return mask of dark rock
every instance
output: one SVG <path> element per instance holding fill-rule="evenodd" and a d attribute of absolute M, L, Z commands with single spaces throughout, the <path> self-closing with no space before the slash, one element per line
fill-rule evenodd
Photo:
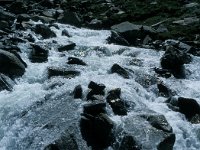
<path fill-rule="evenodd" d="M 80 97 L 80 100 L 83 96 L 83 92 L 82 94 L 83 91 L 81 85 L 79 85 L 75 87 L 73 92 L 74 96 L 74 99 L 79 99 Z"/>
<path fill-rule="evenodd" d="M 48 78 L 55 76 L 62 76 L 66 78 L 73 78 L 80 75 L 80 72 L 75 70 L 71 70 L 59 68 L 50 67 L 49 69 L 48 67 Z"/>
<path fill-rule="evenodd" d="M 119 65 L 118 64 L 114 64 L 111 68 L 111 73 L 116 73 L 126 79 L 127 79 L 131 78 L 129 77 L 129 73 L 123 68 Z"/>
<path fill-rule="evenodd" d="M 71 37 L 69 33 L 65 28 L 64 30 L 63 30 L 61 35 L 64 36 Z"/>
<path fill-rule="evenodd" d="M 75 48 L 76 44 L 72 42 L 69 42 L 69 43 L 63 46 L 58 47 L 58 50 L 59 52 L 73 50 Z"/>
<path fill-rule="evenodd" d="M 165 85 L 163 85 L 165 84 L 161 82 L 157 84 L 157 87 L 161 96 L 168 97 L 172 96 L 172 94 L 169 88 Z"/>
<path fill-rule="evenodd" d="M 18 14 L 26 13 L 27 9 L 23 2 L 21 1 L 17 1 L 15 2 L 14 2 L 9 6 L 9 10 L 13 13 Z"/>
<path fill-rule="evenodd" d="M 180 78 L 185 78 L 185 71 L 184 64 L 187 63 L 191 62 L 191 57 L 187 54 L 171 46 L 169 46 L 166 51 L 164 55 L 162 56 L 161 61 L 161 65 L 163 69 L 167 69 L 171 71 L 170 72 L 175 76 L 173 77 Z"/>
<path fill-rule="evenodd" d="M 35 28 L 35 32 L 36 34 L 40 34 L 44 39 L 53 38 L 51 37 L 56 37 L 56 34 L 52 31 L 51 30 L 49 27 L 43 24 L 37 24 Z"/>
<path fill-rule="evenodd" d="M 173 146 L 175 142 L 176 139 L 175 134 L 170 134 L 170 135 L 166 137 L 163 141 L 161 141 L 157 147 L 158 150 L 173 150 Z"/>
<path fill-rule="evenodd" d="M 17 16 L 17 22 L 21 22 L 20 23 L 24 21 L 29 21 L 31 17 L 29 16 L 31 15 L 25 14 L 21 14 Z"/>
<path fill-rule="evenodd" d="M 126 104 L 124 101 L 122 101 L 120 97 L 121 93 L 121 89 L 119 88 L 112 90 L 108 92 L 108 96 L 106 98 L 107 101 L 111 107 L 115 115 L 121 115 L 119 116 L 127 115 L 127 111 Z"/>
<path fill-rule="evenodd" d="M 104 149 L 111 145 L 112 144 L 114 140 L 114 136 L 112 132 L 112 130 L 114 126 L 114 124 L 106 114 L 102 114 L 102 113 L 95 117 L 94 117 L 91 115 L 83 114 L 83 115 L 80 121 L 80 125 L 81 133 L 83 138 L 87 143 L 87 145 L 92 147 L 92 149 Z"/>
<path fill-rule="evenodd" d="M 48 55 L 49 51 L 43 47 L 41 46 L 43 45 L 39 45 L 33 44 L 31 45 L 33 49 L 32 49 L 29 59 L 32 61 L 30 62 L 36 63 L 40 63 L 48 61 Z"/>
<path fill-rule="evenodd" d="M 3 74 L 0 73 L 0 91 L 3 90 L 13 91 L 12 90 L 12 89 L 15 83 L 13 82 L 15 81 L 13 81 L 8 77 Z"/>
<path fill-rule="evenodd" d="M 179 97 L 178 99 L 174 97 L 170 97 L 172 98 L 169 98 L 166 102 L 170 104 L 171 105 L 168 105 L 171 109 L 179 112 L 185 115 L 185 116 L 190 122 L 192 119 L 195 115 L 199 115 L 200 113 L 200 106 L 197 102 L 196 100 L 189 98 Z"/>
<path fill-rule="evenodd" d="M 135 140 L 133 136 L 125 135 L 122 140 L 122 141 L 118 150 L 141 150 L 142 148 L 141 149 L 141 145 L 138 144 Z"/>
<path fill-rule="evenodd" d="M 98 94 L 102 95 L 106 94 L 104 93 L 105 85 L 103 84 L 98 84 L 92 81 L 91 81 L 88 86 L 88 88 L 90 88 L 93 92 L 94 94 L 98 95 Z"/>
<path fill-rule="evenodd" d="M 15 15 L 11 13 L 5 11 L 1 9 L 0 10 L 0 20 L 13 21 L 14 21 L 15 17 Z"/>
<path fill-rule="evenodd" d="M 148 35 L 153 39 L 155 39 L 156 33 L 152 28 L 148 26 L 136 25 L 129 22 L 122 22 L 122 23 L 115 25 L 114 25 L 110 28 L 115 31 L 121 35 L 122 35 L 122 37 L 126 39 L 131 45 L 138 45 L 137 40 L 138 39 L 140 39 L 142 42 L 147 35 Z"/>
<path fill-rule="evenodd" d="M 9 27 L 9 25 L 7 21 L 1 20 L 0 23 L 0 29 L 3 30 L 6 28 L 8 29 Z"/>
<path fill-rule="evenodd" d="M 59 23 L 68 24 L 73 25 L 79 27 L 81 26 L 81 21 L 77 14 L 77 13 L 74 12 L 64 11 L 63 16 L 59 17 L 58 20 Z"/>
<path fill-rule="evenodd" d="M 94 103 L 87 104 L 83 106 L 83 113 L 88 114 L 94 116 L 96 116 L 100 114 L 101 113 L 106 113 L 106 103 L 102 102 L 92 102 Z"/>
<path fill-rule="evenodd" d="M 45 150 L 79 150 L 79 149 L 76 139 L 73 134 L 65 134 L 67 133 L 64 134 L 58 139 L 52 143 L 48 145 L 43 149 Z"/>
<path fill-rule="evenodd" d="M 111 35 L 109 36 L 107 40 L 109 44 L 112 43 L 121 45 L 125 46 L 129 46 L 130 45 L 128 41 L 117 33 L 116 31 L 111 31 Z"/>
<path fill-rule="evenodd" d="M 68 64 L 74 64 L 86 66 L 87 64 L 81 60 L 77 58 L 73 57 L 68 57 Z"/>
<path fill-rule="evenodd" d="M 18 57 L 11 53 L 3 50 L 0 50 L 0 72 L 5 74 L 12 78 L 22 76 L 24 74 L 26 66 L 25 67 L 24 62 L 20 61 L 22 60 L 18 58 Z"/>
<path fill-rule="evenodd" d="M 38 21 L 42 21 L 44 23 L 51 23 L 55 22 L 55 19 L 53 18 L 48 17 L 44 16 L 35 15 L 31 17 L 32 20 L 37 22 Z"/>
<path fill-rule="evenodd" d="M 171 77 L 171 74 L 169 70 L 168 69 L 154 68 L 154 71 L 162 77 L 168 78 Z"/>

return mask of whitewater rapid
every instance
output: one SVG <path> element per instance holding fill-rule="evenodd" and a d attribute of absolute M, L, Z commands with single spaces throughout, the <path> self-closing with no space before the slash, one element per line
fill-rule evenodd
<path fill-rule="evenodd" d="M 173 111 L 166 106 L 165 100 L 167 99 L 156 94 L 156 84 L 151 85 L 146 89 L 134 80 L 141 75 L 150 75 L 158 78 L 152 68 L 159 67 L 159 61 L 164 52 L 148 49 L 120 46 L 112 44 L 108 44 L 106 41 L 111 32 L 107 30 L 93 30 L 81 28 L 77 28 L 69 25 L 57 24 L 59 28 L 51 27 L 58 37 L 49 39 L 42 40 L 29 30 L 23 32 L 24 37 L 30 33 L 34 35 L 36 42 L 41 42 L 46 45 L 49 50 L 48 62 L 40 63 L 33 63 L 29 61 L 30 45 L 27 43 L 21 43 L 18 45 L 23 53 L 19 53 L 28 66 L 24 75 L 20 78 L 15 80 L 16 84 L 11 92 L 5 90 L 0 92 L 0 150 L 42 149 L 50 141 L 60 133 L 60 131 L 43 131 L 43 126 L 50 121 L 51 118 L 59 118 L 63 124 L 71 121 L 70 115 L 74 118 L 78 118 L 82 110 L 82 105 L 85 103 L 80 100 L 70 102 L 72 92 L 75 86 L 81 84 L 84 92 L 86 94 L 88 83 L 92 81 L 106 85 L 106 91 L 116 88 L 122 88 L 122 99 L 135 103 L 134 111 L 130 111 L 128 115 L 138 113 L 147 108 L 156 112 L 164 115 L 176 134 L 176 141 L 174 146 L 174 150 L 198 150 L 200 147 L 200 124 L 192 124 L 185 119 L 184 115 Z M 175 91 L 177 96 L 193 98 L 200 104 L 200 58 L 192 55 L 193 61 L 185 66 L 188 71 L 187 79 L 175 79 L 173 76 L 167 79 L 159 77 L 166 85 Z M 71 67 L 81 72 L 81 75 L 71 79 L 59 77 L 48 80 L 47 68 L 51 66 L 62 67 Z M 131 79 L 125 79 L 116 74 L 110 74 L 109 70 L 115 62 L 129 70 L 131 74 Z M 65 44 L 70 41 L 76 43 L 75 50 L 60 52 L 53 46 L 53 42 L 59 45 Z M 74 56 L 83 60 L 88 66 L 67 65 L 67 57 Z M 109 110 L 111 119 L 117 124 L 122 124 L 126 116 L 116 116 Z M 49 102 L 43 107 L 37 110 L 37 106 L 41 103 L 46 100 L 49 95 L 53 100 Z M 71 37 L 61 36 L 61 33 L 64 28 L 68 31 Z M 63 96 L 68 97 L 67 102 L 64 100 L 56 100 L 53 98 Z M 62 112 L 62 109 L 69 109 L 68 119 Z M 50 87 L 51 85 L 57 85 L 52 90 Z M 54 136 L 46 136 L 46 134 L 52 134 L 53 132 Z M 69 112 L 76 109 L 76 113 Z M 38 115 L 36 111 L 44 113 Z M 22 115 L 29 114 L 24 118 Z M 63 104 L 67 106 L 62 108 Z M 49 114 L 45 114 L 45 108 L 47 113 Z"/>

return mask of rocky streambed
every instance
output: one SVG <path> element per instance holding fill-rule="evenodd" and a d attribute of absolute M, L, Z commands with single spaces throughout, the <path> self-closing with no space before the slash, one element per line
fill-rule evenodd
<path fill-rule="evenodd" d="M 111 30 L 105 30 L 105 25 L 96 20 L 87 25 L 86 17 L 80 11 L 84 12 L 91 8 L 92 13 L 98 4 L 102 4 L 102 8 L 113 5 L 120 4 L 120 1 L 86 1 L 76 4 L 80 1 L 19 1 L 11 1 L 1 2 L 0 13 L 0 87 L 0 149 L 11 150 L 87 150 L 91 149 L 96 150 L 150 150 L 154 149 L 163 150 L 189 150 L 198 150 L 200 146 L 200 96 L 199 92 L 200 66 L 198 39 L 193 40 L 192 44 L 179 39 L 160 39 L 160 35 L 152 26 L 136 24 L 127 19 L 122 22 L 111 22 Z M 112 7 L 112 14 L 122 15 L 128 11 L 123 13 Z M 198 7 L 198 3 L 187 2 L 186 7 Z"/>

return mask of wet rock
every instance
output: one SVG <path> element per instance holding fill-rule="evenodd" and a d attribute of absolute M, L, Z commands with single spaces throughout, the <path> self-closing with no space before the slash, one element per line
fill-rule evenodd
<path fill-rule="evenodd" d="M 199 115 L 200 113 L 200 106 L 197 102 L 196 100 L 189 98 L 180 97 L 177 99 L 173 97 L 167 100 L 167 102 L 171 105 L 178 108 L 177 111 L 178 111 L 183 114 L 184 114 L 186 118 L 190 121 L 195 115 Z"/>
<path fill-rule="evenodd" d="M 142 145 L 140 145 L 135 141 L 134 137 L 129 135 L 125 135 L 123 138 L 121 143 L 120 144 L 119 150 L 141 150 L 142 149 L 141 146 Z"/>
<path fill-rule="evenodd" d="M 68 57 L 68 64 L 74 64 L 86 66 L 87 64 L 81 60 L 77 58 L 73 57 Z"/>
<path fill-rule="evenodd" d="M 73 50 L 75 48 L 76 44 L 72 42 L 69 42 L 69 43 L 63 46 L 58 47 L 58 50 L 59 52 Z"/>
<path fill-rule="evenodd" d="M 29 21 L 31 17 L 29 16 L 31 15 L 25 14 L 19 14 L 17 17 L 17 22 L 21 22 L 20 23 L 24 21 Z"/>
<path fill-rule="evenodd" d="M 123 100 L 122 101 L 120 97 L 121 93 L 121 89 L 119 88 L 112 90 L 108 92 L 108 96 L 106 98 L 107 101 L 111 107 L 115 115 L 119 115 L 122 116 L 127 115 L 127 111 L 126 104 Z"/>
<path fill-rule="evenodd" d="M 20 61 L 23 60 L 18 58 L 18 57 L 11 53 L 3 50 L 0 50 L 0 72 L 5 74 L 12 78 L 22 76 L 24 74 L 26 66 L 25 67 L 24 62 Z"/>
<path fill-rule="evenodd" d="M 129 46 L 130 45 L 128 41 L 117 33 L 116 31 L 111 31 L 111 35 L 109 36 L 107 40 L 109 44 L 112 43 L 121 45 L 125 46 Z"/>
<path fill-rule="evenodd" d="M 167 47 L 167 49 L 165 53 L 162 57 L 160 62 L 163 69 L 167 69 L 171 71 L 170 72 L 175 76 L 173 77 L 180 78 L 185 78 L 185 71 L 184 64 L 187 63 L 191 62 L 191 58 L 188 54 L 181 51 L 177 49 L 172 46 L 168 46 L 170 47 Z"/>
<path fill-rule="evenodd" d="M 87 143 L 87 145 L 92 147 L 92 149 L 104 149 L 111 145 L 112 144 L 114 140 L 114 136 L 112 130 L 114 126 L 114 124 L 112 121 L 106 114 L 100 113 L 99 115 L 95 116 L 95 117 L 91 115 L 83 114 L 81 119 L 80 121 L 80 125 L 81 133 L 83 138 Z"/>
<path fill-rule="evenodd" d="M 168 69 L 154 68 L 154 71 L 162 77 L 168 78 L 171 77 L 171 74 L 169 70 Z"/>
<path fill-rule="evenodd" d="M 131 78 L 129 77 L 129 73 L 123 68 L 119 65 L 118 64 L 114 64 L 111 68 L 111 73 L 116 73 L 126 79 L 127 79 Z"/>
<path fill-rule="evenodd" d="M 73 93 L 74 95 L 74 99 L 79 99 L 80 97 L 80 100 L 83 96 L 83 91 L 81 85 L 77 85 L 74 89 Z"/>
<path fill-rule="evenodd" d="M 44 150 L 66 150 L 64 149 L 69 150 L 79 150 L 79 149 L 75 136 L 72 134 L 68 134 L 66 133 L 64 134 L 58 139 L 45 147 Z"/>
<path fill-rule="evenodd" d="M 163 148 L 164 147 L 168 148 L 168 150 L 173 150 L 173 146 L 175 142 L 175 136 L 174 132 L 173 134 L 170 126 L 166 121 L 166 119 L 165 118 L 163 122 L 164 115 L 163 117 L 161 117 L 158 115 L 159 117 L 157 118 L 157 114 L 152 113 L 148 113 L 148 115 L 144 114 L 145 115 L 129 115 L 123 122 L 123 127 L 124 131 L 119 134 L 120 137 L 124 135 L 125 136 L 129 136 L 128 140 L 132 141 L 132 146 L 134 146 L 139 149 L 156 149 L 159 147 Z M 149 116 L 150 116 L 150 119 L 148 121 L 148 117 L 146 119 L 144 116 Z M 120 139 L 118 140 L 120 141 L 124 140 L 122 139 L 124 138 Z M 155 117 L 151 117 L 155 115 L 156 115 Z M 132 140 L 131 138 L 132 136 Z"/>
<path fill-rule="evenodd" d="M 41 45 L 33 44 L 31 45 L 33 49 L 32 49 L 29 59 L 32 61 L 30 62 L 36 63 L 40 63 L 48 61 L 48 53 L 50 52 Z"/>
<path fill-rule="evenodd" d="M 63 36 L 71 37 L 69 33 L 66 29 L 64 29 L 61 34 Z"/>
<path fill-rule="evenodd" d="M 79 27 L 81 26 L 81 20 L 77 14 L 78 13 L 73 12 L 65 11 L 64 12 L 62 16 L 58 18 L 58 22 L 60 23 L 73 25 Z"/>
<path fill-rule="evenodd" d="M 105 115 L 106 111 L 106 103 L 102 102 L 92 102 L 94 103 L 87 104 L 83 106 L 83 113 L 88 114 L 94 116 L 96 116 L 100 114 L 100 113 L 104 113 Z"/>
<path fill-rule="evenodd" d="M 151 86 L 156 84 L 157 82 L 157 78 L 156 77 L 149 74 L 147 74 L 141 71 L 142 72 L 138 71 L 140 72 L 135 72 L 136 76 L 135 81 L 145 88 L 149 88 Z"/>
<path fill-rule="evenodd" d="M 54 18 L 43 16 L 35 15 L 31 17 L 32 20 L 38 22 L 36 21 L 40 21 L 44 23 L 51 23 L 55 22 L 55 19 Z"/>
<path fill-rule="evenodd" d="M 104 95 L 105 93 L 104 94 L 105 85 L 103 84 L 98 84 L 92 81 L 91 81 L 88 86 L 89 90 L 90 89 L 96 94 Z"/>
<path fill-rule="evenodd" d="M 56 34 L 52 31 L 51 30 L 49 27 L 43 24 L 37 24 L 35 28 L 35 32 L 36 34 L 40 34 L 44 39 L 53 38 L 51 37 L 56 37 Z"/>
<path fill-rule="evenodd" d="M 172 96 L 173 95 L 171 91 L 164 83 L 161 82 L 157 84 L 157 87 L 161 96 L 168 97 Z"/>
<path fill-rule="evenodd" d="M 71 70 L 59 68 L 53 67 L 49 67 L 48 70 L 48 78 L 55 76 L 62 76 L 66 78 L 73 78 L 80 75 L 80 72 L 76 70 Z"/>
<path fill-rule="evenodd" d="M 3 90 L 13 91 L 12 90 L 15 83 L 13 82 L 15 81 L 13 81 L 8 77 L 3 74 L 0 73 L 0 91 Z"/>
<path fill-rule="evenodd" d="M 156 33 L 152 28 L 148 26 L 136 25 L 129 22 L 122 22 L 122 23 L 115 25 L 114 25 L 110 28 L 115 31 L 121 35 L 122 35 L 122 37 L 126 39 L 131 45 L 138 45 L 137 39 L 140 39 L 142 42 L 147 35 L 151 36 L 150 37 L 150 38 L 155 39 Z"/>
<path fill-rule="evenodd" d="M 3 30 L 6 28 L 9 29 L 10 27 L 7 21 L 1 20 L 0 23 L 0 29 Z"/>

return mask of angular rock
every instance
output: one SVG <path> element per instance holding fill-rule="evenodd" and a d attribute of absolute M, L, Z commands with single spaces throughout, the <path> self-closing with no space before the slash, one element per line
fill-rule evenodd
<path fill-rule="evenodd" d="M 72 50 L 75 48 L 76 44 L 72 42 L 69 42 L 69 43 L 63 46 L 58 47 L 58 51 L 60 52 Z"/>
<path fill-rule="evenodd" d="M 111 31 L 111 35 L 109 36 L 107 40 L 109 44 L 112 43 L 121 45 L 125 46 L 129 46 L 130 45 L 128 41 L 117 33 L 116 31 Z"/>
<path fill-rule="evenodd" d="M 19 59 L 18 57 L 11 53 L 3 50 L 0 50 L 0 72 L 7 75 L 12 78 L 18 77 L 23 75 L 25 71 L 26 65 L 25 67 L 24 62 L 20 61 L 22 60 L 21 58 Z"/>
<path fill-rule="evenodd" d="M 80 75 L 80 72 L 75 70 L 71 70 L 59 68 L 49 67 L 48 70 L 48 78 L 55 76 L 62 76 L 66 78 L 73 78 Z"/>
<path fill-rule="evenodd" d="M 142 42 L 147 35 L 148 35 L 153 39 L 155 39 L 156 35 L 156 33 L 152 28 L 148 26 L 136 25 L 131 23 L 127 21 L 116 25 L 114 25 L 110 28 L 120 34 L 124 38 L 132 45 L 138 45 L 137 39 L 140 39 Z"/>
<path fill-rule="evenodd" d="M 105 90 L 105 85 L 103 84 L 98 84 L 92 81 L 91 81 L 88 86 L 89 90 L 90 89 L 92 90 L 88 92 L 90 93 L 87 94 L 87 100 L 97 100 L 95 96 L 96 95 L 104 95 L 105 93 L 104 88 Z"/>
<path fill-rule="evenodd" d="M 83 114 L 81 119 L 80 121 L 80 125 L 81 133 L 83 138 L 87 143 L 87 145 L 92 147 L 92 149 L 104 149 L 111 145 L 114 141 L 114 136 L 112 130 L 114 126 L 114 124 L 112 121 L 106 114 L 100 113 L 99 115 L 94 117 L 95 116 L 84 114 Z"/>
<path fill-rule="evenodd" d="M 44 39 L 53 38 L 51 37 L 56 37 L 56 34 L 52 31 L 51 30 L 49 27 L 43 24 L 37 24 L 35 27 L 35 32 L 36 34 L 40 34 Z"/>
<path fill-rule="evenodd" d="M 129 77 L 129 73 L 123 68 L 119 65 L 118 64 L 114 64 L 111 68 L 111 73 L 116 73 L 126 79 L 127 79 L 131 78 Z"/>
<path fill-rule="evenodd" d="M 160 62 L 163 69 L 167 69 L 171 71 L 170 72 L 175 76 L 173 77 L 180 78 L 185 78 L 185 70 L 184 65 L 185 63 L 189 63 L 191 61 L 191 57 L 187 54 L 177 49 L 172 46 L 168 46 L 170 47 L 167 47 L 167 49 L 165 53 L 162 57 Z"/>
<path fill-rule="evenodd" d="M 36 63 L 40 63 L 48 61 L 48 55 L 49 51 L 40 45 L 33 44 L 31 45 L 33 49 L 32 49 L 29 59 L 32 61 L 30 62 Z"/>
<path fill-rule="evenodd" d="M 126 104 L 124 101 L 122 101 L 120 97 L 121 93 L 121 89 L 119 88 L 112 90 L 108 92 L 108 96 L 106 98 L 107 101 L 111 107 L 115 115 L 119 115 L 122 116 L 127 115 L 127 111 Z"/>
<path fill-rule="evenodd" d="M 81 60 L 77 58 L 73 57 L 68 57 L 68 64 L 74 64 L 86 66 L 87 64 Z"/>
<path fill-rule="evenodd" d="M 68 24 L 73 25 L 79 27 L 81 26 L 81 21 L 77 14 L 77 13 L 74 12 L 64 11 L 63 16 L 59 17 L 58 20 L 59 23 Z"/>
<path fill-rule="evenodd" d="M 13 81 L 8 77 L 3 74 L 0 73 L 0 91 L 3 90 L 13 91 L 12 90 L 12 89 L 15 83 L 13 82 L 15 81 Z"/>
<path fill-rule="evenodd" d="M 88 114 L 94 116 L 96 116 L 100 114 L 100 113 L 104 113 L 105 115 L 106 111 L 106 103 L 102 102 L 92 102 L 94 103 L 87 104 L 83 106 L 83 113 Z"/>
<path fill-rule="evenodd" d="M 74 89 L 73 93 L 74 95 L 74 99 L 79 99 L 80 97 L 80 100 L 83 96 L 83 91 L 81 85 L 77 85 Z"/>

